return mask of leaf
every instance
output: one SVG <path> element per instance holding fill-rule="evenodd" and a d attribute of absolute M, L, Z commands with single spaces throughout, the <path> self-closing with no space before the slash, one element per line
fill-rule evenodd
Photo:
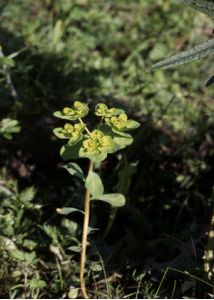
<path fill-rule="evenodd" d="M 85 213 L 81 210 L 75 208 L 69 207 L 64 207 L 62 208 L 58 208 L 56 209 L 57 213 L 64 215 L 65 215 L 75 212 L 80 212 L 84 214 Z"/>
<path fill-rule="evenodd" d="M 188 4 L 193 8 L 211 17 L 214 17 L 214 3 L 213 1 L 199 0 L 184 0 L 181 2 L 184 2 Z"/>
<path fill-rule="evenodd" d="M 76 236 L 78 228 L 78 224 L 76 222 L 72 221 L 67 218 L 63 218 L 62 222 L 61 223 L 62 227 L 65 227 L 70 236 L 74 236 L 72 237 Z"/>
<path fill-rule="evenodd" d="M 132 130 L 138 128 L 140 125 L 137 121 L 133 120 L 128 120 L 127 123 L 126 127 L 128 128 L 126 129 Z"/>
<path fill-rule="evenodd" d="M 90 154 L 90 152 L 85 152 L 83 147 L 81 147 L 79 151 L 79 157 L 85 158 L 89 158 L 93 163 L 97 163 L 103 161 L 105 158 L 106 160 L 107 154 L 108 153 L 100 153 L 96 155 Z"/>
<path fill-rule="evenodd" d="M 94 197 L 90 199 L 93 200 L 100 200 L 108 203 L 113 207 L 121 207 L 125 205 L 125 199 L 124 195 L 115 193 L 116 194 L 111 193 L 113 194 L 104 194 L 98 197 Z"/>
<path fill-rule="evenodd" d="M 104 188 L 101 180 L 98 174 L 93 171 L 90 171 L 86 179 L 85 185 L 86 189 L 88 189 L 90 193 L 93 197 L 98 197 L 102 195 L 104 191 Z"/>
<path fill-rule="evenodd" d="M 35 252 L 31 252 L 31 253 L 26 252 L 16 249 L 8 251 L 10 252 L 10 256 L 15 259 L 19 261 L 23 261 L 24 263 L 31 264 L 36 260 L 36 254 Z"/>
<path fill-rule="evenodd" d="M 207 81 L 205 86 L 208 87 L 209 87 L 214 84 L 214 76 L 213 76 L 211 77 L 210 77 L 208 81 Z"/>
<path fill-rule="evenodd" d="M 60 111 L 57 111 L 53 113 L 54 116 L 58 118 L 71 121 L 76 120 L 80 117 L 78 116 L 72 116 L 74 117 L 64 114 L 64 113 Z"/>
<path fill-rule="evenodd" d="M 99 272 L 103 270 L 102 265 L 96 262 L 92 262 L 90 268 L 91 270 L 95 272 Z"/>
<path fill-rule="evenodd" d="M 61 260 L 62 262 L 63 258 L 63 257 L 61 253 L 61 250 L 58 246 L 50 245 L 50 251 L 58 257 L 60 261 Z"/>
<path fill-rule="evenodd" d="M 8 56 L 9 57 L 3 57 L 5 56 L 1 57 L 0 58 L 0 66 L 3 65 L 1 66 L 13 67 L 15 66 L 15 62 L 12 58 Z"/>
<path fill-rule="evenodd" d="M 60 150 L 60 154 L 63 160 L 77 159 L 79 156 L 79 151 L 82 144 L 83 143 L 79 142 L 78 143 L 72 146 L 70 145 L 66 145 L 62 146 L 62 148 Z"/>
<path fill-rule="evenodd" d="M 57 137 L 61 139 L 66 139 L 69 137 L 66 137 L 64 131 L 62 127 L 56 127 L 58 128 L 54 128 L 53 131 L 53 132 L 56 136 Z"/>
<path fill-rule="evenodd" d="M 45 288 L 47 286 L 46 282 L 42 280 L 37 278 L 35 278 L 31 279 L 28 283 L 28 284 L 31 289 L 39 288 L 40 289 Z"/>
<path fill-rule="evenodd" d="M 48 224 L 46 224 L 41 226 L 40 226 L 44 231 L 52 240 L 55 244 L 58 244 L 58 238 L 59 232 L 56 226 L 52 226 Z"/>
<path fill-rule="evenodd" d="M 121 132 L 114 130 L 110 130 L 112 129 L 108 126 L 104 125 L 100 127 L 100 130 L 106 134 L 107 135 L 111 136 L 114 142 L 114 150 L 112 153 L 120 150 L 126 147 L 131 144 L 132 144 L 133 140 L 132 136 L 129 133 Z"/>
<path fill-rule="evenodd" d="M 72 288 L 68 293 L 69 300 L 70 299 L 74 299 L 78 298 L 79 290 L 79 288 Z"/>
<path fill-rule="evenodd" d="M 149 55 L 149 57 L 152 61 L 156 61 L 162 59 L 166 56 L 167 52 L 167 48 L 165 44 L 161 43 L 159 43 L 154 46 L 154 47 L 151 51 Z"/>
<path fill-rule="evenodd" d="M 68 247 L 68 249 L 74 252 L 80 253 L 82 248 L 80 244 L 79 246 L 74 246 Z"/>
<path fill-rule="evenodd" d="M 71 162 L 73 163 L 68 163 L 68 164 L 63 166 L 63 168 L 65 168 L 69 173 L 70 174 L 73 176 L 75 176 L 83 180 L 84 182 L 85 178 L 85 177 L 82 170 L 79 166 L 78 164 Z"/>
<path fill-rule="evenodd" d="M 178 54 L 164 60 L 157 63 L 152 66 L 153 69 L 159 69 L 157 68 L 165 69 L 173 67 L 187 63 L 196 60 L 203 58 L 212 53 L 214 53 L 214 39 L 210 39 L 210 40 L 205 42 L 205 43 L 198 45 L 192 49 L 187 51 L 184 51 Z"/>
<path fill-rule="evenodd" d="M 27 203 L 32 201 L 34 198 L 36 192 L 34 188 L 32 187 L 28 187 L 30 188 L 27 188 L 19 194 L 19 198 L 21 202 L 27 204 Z"/>
<path fill-rule="evenodd" d="M 134 139 L 130 136 L 132 135 L 127 134 L 127 136 L 115 135 L 115 137 L 113 139 L 115 142 L 117 146 L 116 151 L 118 151 L 126 147 L 131 144 L 132 144 L 133 140 Z"/>
<path fill-rule="evenodd" d="M 18 133 L 20 131 L 20 127 L 18 121 L 14 119 L 6 118 L 5 118 L 1 120 L 0 125 L 0 134 L 4 136 L 7 139 L 11 139 L 13 133 Z"/>

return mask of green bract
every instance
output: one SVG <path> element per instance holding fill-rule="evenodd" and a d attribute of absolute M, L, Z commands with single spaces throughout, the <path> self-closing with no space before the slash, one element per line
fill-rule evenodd
<path fill-rule="evenodd" d="M 62 129 L 62 127 L 56 128 L 53 131 L 56 136 L 61 139 L 69 139 L 68 145 L 69 144 L 74 144 L 79 141 L 83 138 L 83 134 L 82 133 L 85 127 L 85 124 L 83 124 L 79 123 L 74 125 L 67 123 L 66 123 Z"/>
<path fill-rule="evenodd" d="M 114 142 L 112 138 L 109 136 L 104 134 L 102 131 L 98 130 L 94 130 L 90 135 L 88 139 L 84 140 L 81 148 L 79 153 L 80 157 L 87 157 L 92 160 L 95 161 L 99 161 L 105 159 L 107 155 L 107 153 L 113 153 L 115 148 Z"/>
<path fill-rule="evenodd" d="M 105 118 L 105 120 L 106 124 L 112 128 L 112 129 L 116 131 L 121 132 L 132 130 L 138 128 L 140 124 L 137 122 L 133 120 L 128 120 L 127 114 L 123 113 L 118 116 L 114 116 L 110 118 Z"/>
<path fill-rule="evenodd" d="M 88 110 L 88 105 L 84 103 L 77 101 L 76 100 L 71 108 L 67 107 L 64 108 L 63 111 L 56 111 L 54 114 L 54 116 L 62 119 L 71 120 L 77 120 L 77 119 L 85 117 L 88 113 L 89 109 Z"/>
<path fill-rule="evenodd" d="M 106 117 L 110 117 L 118 115 L 124 112 L 123 110 L 114 108 L 109 109 L 106 104 L 101 103 L 97 105 L 95 109 L 95 115 L 100 116 L 104 118 Z"/>

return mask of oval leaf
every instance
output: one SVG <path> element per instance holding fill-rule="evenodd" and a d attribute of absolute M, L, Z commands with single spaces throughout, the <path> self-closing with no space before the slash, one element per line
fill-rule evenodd
<path fill-rule="evenodd" d="M 73 176 L 75 176 L 83 180 L 84 180 L 84 175 L 82 170 L 79 166 L 78 164 L 71 162 L 73 163 L 68 163 L 68 164 L 63 166 L 69 173 L 70 174 Z"/>
<path fill-rule="evenodd" d="M 100 196 L 95 198 L 96 197 L 91 198 L 91 200 L 100 200 L 108 203 L 113 207 L 121 207 L 125 205 L 125 199 L 124 195 L 115 193 L 116 194 L 111 193 L 113 194 L 104 194 Z"/>
<path fill-rule="evenodd" d="M 104 188 L 101 180 L 98 174 L 92 171 L 91 171 L 87 177 L 86 180 L 85 185 L 86 189 L 88 189 L 91 195 L 96 198 L 101 196 L 103 194 L 104 190 Z"/>

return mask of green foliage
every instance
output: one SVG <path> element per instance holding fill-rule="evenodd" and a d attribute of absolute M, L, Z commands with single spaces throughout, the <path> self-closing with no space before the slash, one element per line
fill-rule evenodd
<path fill-rule="evenodd" d="M 165 69 L 178 66 L 192 61 L 201 59 L 201 58 L 205 57 L 210 54 L 214 53 L 214 39 L 212 39 L 202 44 L 197 46 L 190 50 L 182 52 L 169 58 L 157 63 L 152 67 L 155 69 L 160 68 Z"/>
<path fill-rule="evenodd" d="M 210 54 L 214 53 L 214 39 L 212 39 L 202 44 L 197 46 L 190 50 L 184 51 L 180 53 L 169 58 L 159 62 L 153 65 L 153 69 L 159 69 L 157 68 L 167 69 L 169 68 L 178 66 L 195 60 L 199 60 L 204 57 L 208 56 Z M 214 5 L 212 0 L 211 1 L 201 0 L 184 0 L 184 3 L 185 2 L 195 9 L 204 13 L 211 17 L 214 17 Z"/>
<path fill-rule="evenodd" d="M 9 119 L 10 118 L 5 118 L 1 120 L 0 125 L 0 135 L 7 139 L 12 139 L 13 134 L 20 132 L 20 128 L 19 123 L 17 120 Z"/>

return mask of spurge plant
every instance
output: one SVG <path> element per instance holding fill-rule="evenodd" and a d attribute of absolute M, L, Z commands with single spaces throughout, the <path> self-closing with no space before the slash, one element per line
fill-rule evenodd
<path fill-rule="evenodd" d="M 66 107 L 61 111 L 56 111 L 54 114 L 55 117 L 66 120 L 65 126 L 61 127 L 55 128 L 53 132 L 58 138 L 67 140 L 66 144 L 61 147 L 60 154 L 65 161 L 73 159 L 84 158 L 89 158 L 89 164 L 88 173 L 86 178 L 82 178 L 85 184 L 86 192 L 85 191 L 84 215 L 84 219 L 82 235 L 82 243 L 80 265 L 80 286 L 84 298 L 88 298 L 88 296 L 85 285 L 84 274 L 86 259 L 86 251 L 90 212 L 90 201 L 97 200 L 105 201 L 114 207 L 122 207 L 125 203 L 125 197 L 121 194 L 105 194 L 101 178 L 99 176 L 94 170 L 94 163 L 99 163 L 106 159 L 107 155 L 115 152 L 124 148 L 132 143 L 133 139 L 130 133 L 127 132 L 139 127 L 139 123 L 133 120 L 129 120 L 123 110 L 115 108 L 108 108 L 106 104 L 101 103 L 96 106 L 95 110 L 95 114 L 99 119 L 98 124 L 91 130 L 82 119 L 90 112 L 87 104 L 75 101 L 72 107 Z M 69 163 L 69 168 L 74 170 L 69 172 L 74 175 L 78 169 L 78 174 L 84 174 L 77 164 L 73 164 Z"/>

